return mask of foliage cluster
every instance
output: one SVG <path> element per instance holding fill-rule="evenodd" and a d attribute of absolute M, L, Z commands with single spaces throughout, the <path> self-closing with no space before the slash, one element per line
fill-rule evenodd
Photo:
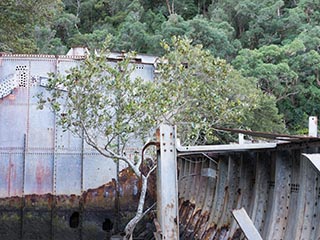
<path fill-rule="evenodd" d="M 173 37 L 172 43 L 162 42 L 165 55 L 158 60 L 158 72 L 154 81 L 147 81 L 138 77 L 132 79 L 134 53 L 125 54 L 122 59 L 115 63 L 106 62 L 106 58 L 110 53 L 107 47 L 109 40 L 99 55 L 91 54 L 80 66 L 73 68 L 67 76 L 53 76 L 48 83 L 49 96 L 44 96 L 42 92 L 39 97 L 41 109 L 48 104 L 57 114 L 57 118 L 60 124 L 77 135 L 85 137 L 86 141 L 107 157 L 127 161 L 122 149 L 116 149 L 120 146 L 124 148 L 131 139 L 136 139 L 138 135 L 144 140 L 149 137 L 150 130 L 154 129 L 159 123 L 168 123 L 178 125 L 180 138 L 188 143 L 196 144 L 203 144 L 226 140 L 214 134 L 214 126 L 242 127 L 248 129 L 281 132 L 285 129 L 275 104 L 274 97 L 262 93 L 260 89 L 256 88 L 255 78 L 245 78 L 226 61 L 214 57 L 208 50 L 204 50 L 201 45 L 192 46 L 191 41 L 185 38 Z M 128 163 L 134 169 L 135 163 Z M 102 134 L 104 138 L 102 142 L 100 138 Z"/>

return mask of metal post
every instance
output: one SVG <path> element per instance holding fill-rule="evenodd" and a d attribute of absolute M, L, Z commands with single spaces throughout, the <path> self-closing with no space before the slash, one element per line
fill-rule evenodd
<path fill-rule="evenodd" d="M 166 239 L 175 240 L 179 239 L 179 232 L 178 201 L 177 167 L 176 150 L 176 131 L 174 126 L 171 126 L 162 124 L 158 130 L 158 142 L 160 142 L 160 147 L 158 151 L 157 185 L 157 216 L 161 229 L 162 235 L 162 239 Z"/>
<path fill-rule="evenodd" d="M 52 171 L 52 194 L 51 213 L 51 239 L 54 240 L 55 238 L 55 229 L 56 231 L 55 224 L 55 218 L 57 215 L 56 210 L 57 212 L 56 205 L 56 199 L 57 201 L 56 194 L 56 184 L 57 178 L 56 180 L 57 174 L 57 156 L 58 140 L 58 136 L 57 138 L 58 133 L 58 129 L 56 117 L 56 113 L 54 113 L 53 116 L 54 123 L 53 128 L 54 130 L 53 148 Z"/>
<path fill-rule="evenodd" d="M 244 134 L 243 133 L 239 133 L 238 136 L 238 143 L 240 144 L 244 144 L 245 143 L 244 138 Z"/>
<path fill-rule="evenodd" d="M 311 137 L 317 137 L 318 131 L 317 121 L 317 117 L 316 116 L 312 116 L 310 117 L 309 118 L 309 124 L 308 126 L 309 130 L 309 134 L 307 134 Z"/>
<path fill-rule="evenodd" d="M 22 200 L 21 213 L 21 239 L 24 239 L 24 222 L 25 200 L 25 169 L 26 161 L 27 151 L 27 147 L 26 142 L 27 144 L 27 137 L 25 133 L 24 136 L 24 140 L 23 157 L 23 161 L 22 178 L 22 195 L 21 202 Z"/>

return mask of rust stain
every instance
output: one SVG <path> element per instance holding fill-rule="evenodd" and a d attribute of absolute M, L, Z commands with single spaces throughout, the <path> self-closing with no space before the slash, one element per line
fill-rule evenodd
<path fill-rule="evenodd" d="M 85 209 L 101 209 L 114 211 L 114 203 L 116 196 L 116 183 L 114 179 L 113 180 L 95 189 L 89 189 L 81 195 L 77 195 L 73 194 L 69 195 L 58 195 L 54 196 L 50 193 L 44 194 L 32 194 L 24 196 L 25 206 L 31 208 L 35 207 L 41 209 L 52 209 L 53 202 L 57 209 L 71 208 L 69 209 L 78 208 L 82 202 Z M 125 169 L 120 172 L 119 180 L 122 191 L 120 196 L 121 210 L 130 211 L 135 212 L 137 207 L 140 193 L 141 182 L 130 169 Z M 51 181 L 49 168 L 40 163 L 36 167 L 36 180 L 37 192 L 44 191 L 44 187 L 47 181 Z M 0 209 L 20 208 L 22 205 L 22 197 L 14 196 L 15 197 L 0 198 Z M 16 176 L 15 166 L 10 162 L 6 175 L 9 192 L 8 193 L 12 195 L 15 194 L 12 187 L 12 182 L 15 180 Z M 150 177 L 146 204 L 156 201 L 154 197 L 156 196 L 154 185 L 156 184 L 155 177 Z"/>
<path fill-rule="evenodd" d="M 39 192 L 41 192 L 41 188 L 44 172 L 44 167 L 40 164 L 39 163 L 36 167 L 36 176 L 37 188 L 37 192 L 41 193 Z"/>
<path fill-rule="evenodd" d="M 180 198 L 180 207 L 179 211 L 180 219 L 180 235 L 182 239 L 195 239 L 204 240 L 227 239 L 228 234 L 229 236 L 230 223 L 219 227 L 215 224 L 209 223 L 210 213 L 207 211 L 203 212 L 202 208 L 196 208 L 195 204 L 192 203 L 188 200 L 183 202 Z M 233 235 L 228 237 L 228 239 L 239 239 L 241 233 L 238 228 Z"/>
<path fill-rule="evenodd" d="M 0 209 L 17 209 L 22 207 L 22 199 L 20 197 L 16 196 L 12 197 L 2 198 L 0 198 Z"/>
<path fill-rule="evenodd" d="M 202 239 L 202 236 L 208 223 L 209 217 L 210 216 L 209 212 L 206 211 L 206 212 L 201 215 L 200 218 L 197 223 L 195 227 L 195 235 L 198 239 Z"/>
<path fill-rule="evenodd" d="M 9 94 L 8 98 L 10 101 L 14 101 L 16 97 L 12 92 L 11 94 Z"/>
<path fill-rule="evenodd" d="M 127 168 L 122 170 L 119 174 L 120 194 L 120 206 L 121 210 L 130 211 L 135 211 L 139 199 L 141 186 L 141 182 L 135 175 L 132 170 Z M 90 189 L 83 193 L 83 199 L 85 208 L 97 208 L 97 206 L 104 208 L 110 209 L 114 209 L 114 202 L 116 198 L 116 182 L 114 178 L 113 180 L 95 189 Z M 154 175 L 149 177 L 148 186 L 148 193 L 147 200 L 151 201 L 155 201 L 156 197 L 156 187 L 155 189 L 156 180 Z"/>
<path fill-rule="evenodd" d="M 209 227 L 205 232 L 202 239 L 205 240 L 210 240 L 214 239 L 214 237 L 216 233 L 216 225 Z"/>
<path fill-rule="evenodd" d="M 201 209 L 197 210 L 196 210 L 194 214 L 192 216 L 187 226 L 186 225 L 186 229 L 185 233 L 186 231 L 185 238 L 188 239 L 193 239 L 194 237 L 195 231 L 194 231 L 201 214 Z"/>
<path fill-rule="evenodd" d="M 51 177 L 51 173 L 50 169 L 46 166 L 45 168 L 42 164 L 43 163 L 38 163 L 36 167 L 36 179 L 37 187 L 36 192 L 39 193 L 43 193 L 44 189 L 43 190 L 44 186 L 49 185 L 50 177 Z"/>
<path fill-rule="evenodd" d="M 16 172 L 16 168 L 12 160 L 12 158 L 10 154 L 8 168 L 6 176 L 7 186 L 7 192 L 8 196 L 13 196 L 17 195 L 17 189 L 12 186 L 16 181 L 17 174 Z"/>
<path fill-rule="evenodd" d="M 20 239 L 15 237 L 16 232 L 20 233 L 21 219 L 25 223 L 24 227 L 24 231 L 36 231 L 40 234 L 42 239 L 49 239 L 51 233 L 53 223 L 55 228 L 67 233 L 58 239 L 71 239 L 70 236 L 77 235 L 78 230 L 70 228 L 69 223 L 69 219 L 75 212 L 82 216 L 83 232 L 94 239 L 102 239 L 106 236 L 102 228 L 104 221 L 108 218 L 111 222 L 115 222 L 116 211 L 115 207 L 116 193 L 116 184 L 115 179 L 97 188 L 87 190 L 81 195 L 63 195 L 41 194 L 30 194 L 30 195 L 0 198 L 0 213 L 1 229 L 12 234 L 7 239 Z M 137 189 L 141 184 L 138 178 L 129 170 L 125 170 L 121 172 L 119 180 L 123 192 L 120 198 L 120 206 L 119 229 L 124 229 L 126 224 L 135 214 L 138 204 L 140 189 Z M 44 190 L 42 184 L 47 171 L 45 165 L 38 165 L 35 172 L 38 176 L 35 179 L 35 188 L 39 184 L 38 190 Z M 151 189 L 147 194 L 146 203 L 146 207 L 151 206 L 155 200 L 150 197 L 155 195 L 155 188 Z M 141 226 L 146 226 L 154 216 L 151 218 L 146 215 L 142 221 Z M 145 231 L 153 232 L 150 227 Z M 25 235 L 27 239 L 31 239 L 30 235 Z M 8 167 L 4 170 L 9 173 Z M 151 185 L 155 182 L 150 181 Z M 6 217 L 10 215 L 10 218 Z"/>
<path fill-rule="evenodd" d="M 25 205 L 28 209 L 29 208 L 46 209 L 51 210 L 52 206 L 52 194 L 44 194 L 42 195 L 32 194 L 30 195 L 26 195 L 24 198 Z"/>
<path fill-rule="evenodd" d="M 218 230 L 216 234 L 216 239 L 225 239 L 228 233 L 229 229 L 229 228 L 228 226 L 224 226 L 219 229 Z"/>
<path fill-rule="evenodd" d="M 167 204 L 166 208 L 173 209 L 174 206 L 173 203 L 169 203 L 171 204 Z"/>

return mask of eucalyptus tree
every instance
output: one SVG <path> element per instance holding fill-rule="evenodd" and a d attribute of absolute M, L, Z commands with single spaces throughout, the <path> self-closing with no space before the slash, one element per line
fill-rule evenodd
<path fill-rule="evenodd" d="M 18 53 L 32 53 L 37 52 L 36 42 L 33 35 L 35 26 L 38 25 L 44 25 L 50 21 L 51 21 L 54 14 L 59 8 L 60 4 L 60 0 L 43 0 L 37 1 L 37 4 L 34 4 L 34 1 L 30 0 L 19 1 L 11 0 L 4 1 L 0 1 L 0 51 L 8 51 Z"/>
<path fill-rule="evenodd" d="M 122 51 L 128 51 L 132 50 L 137 51 L 141 53 L 145 53 L 147 44 L 148 44 L 147 39 L 147 31 L 146 33 L 147 28 L 146 24 L 142 23 L 141 20 L 142 14 L 144 10 L 142 6 L 139 2 L 140 1 L 134 0 L 127 8 L 128 13 L 123 22 L 119 25 L 117 35 L 115 38 L 115 49 Z"/>
<path fill-rule="evenodd" d="M 219 57 L 228 60 L 236 54 L 236 52 L 240 46 L 240 42 L 234 39 L 235 34 L 233 28 L 226 22 L 217 23 L 210 21 L 206 18 L 199 16 L 187 21 L 188 26 L 188 30 L 185 35 L 189 38 L 193 40 L 193 44 L 199 44 L 203 45 L 204 49 L 208 49 L 215 57 Z"/>
<path fill-rule="evenodd" d="M 285 44 L 281 45 L 271 45 L 252 50 L 246 49 L 241 50 L 232 63 L 234 67 L 238 69 L 245 77 L 252 77 L 256 79 L 259 87 L 267 94 L 272 95 L 276 98 L 277 105 L 280 111 L 284 116 L 287 127 L 293 132 L 298 133 L 306 133 L 307 120 L 309 115 L 320 115 L 320 110 L 318 106 L 319 96 L 319 88 L 320 84 L 318 67 L 320 63 L 320 55 L 316 49 L 320 39 L 315 35 L 317 29 L 310 30 L 305 29 L 298 37 L 291 41 L 287 40 Z"/>

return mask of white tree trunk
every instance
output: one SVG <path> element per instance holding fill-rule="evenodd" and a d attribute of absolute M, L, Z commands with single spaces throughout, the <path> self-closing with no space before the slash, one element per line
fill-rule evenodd
<path fill-rule="evenodd" d="M 146 176 L 142 175 L 141 179 L 142 181 L 142 185 L 137 212 L 135 217 L 132 219 L 130 221 L 126 226 L 125 229 L 125 235 L 123 239 L 126 240 L 130 240 L 132 239 L 132 235 L 135 228 L 138 223 L 144 215 L 143 211 L 146 194 L 147 190 L 147 186 L 149 174 Z"/>

